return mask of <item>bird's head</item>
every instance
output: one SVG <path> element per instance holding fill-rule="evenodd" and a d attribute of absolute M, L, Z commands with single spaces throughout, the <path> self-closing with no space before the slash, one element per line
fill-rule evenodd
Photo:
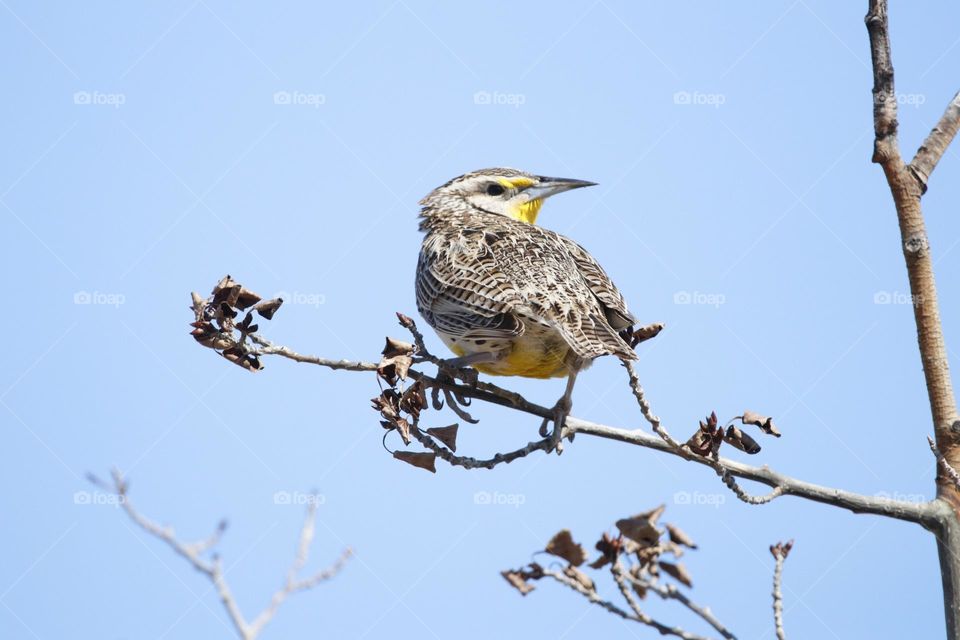
<path fill-rule="evenodd" d="M 481 211 L 505 216 L 531 224 L 535 223 L 544 200 L 552 195 L 577 188 L 591 186 L 596 183 L 580 180 L 540 176 L 509 168 L 491 168 L 468 173 L 453 179 L 433 191 L 419 202 L 423 207 L 423 215 L 429 215 L 434 212 L 454 212 Z"/>

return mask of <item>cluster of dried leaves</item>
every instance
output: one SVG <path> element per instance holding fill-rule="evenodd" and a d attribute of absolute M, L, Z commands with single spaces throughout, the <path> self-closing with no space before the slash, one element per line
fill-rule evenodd
<path fill-rule="evenodd" d="M 284 302 L 279 298 L 265 300 L 233 280 L 230 276 L 226 275 L 214 287 L 209 297 L 204 298 L 194 291 L 191 295 L 195 320 L 190 324 L 193 328 L 191 335 L 203 346 L 213 349 L 229 361 L 249 371 L 259 371 L 264 367 L 254 350 L 248 343 L 248 337 L 259 329 L 253 322 L 253 312 L 269 321 Z M 236 320 L 243 313 L 242 320 Z"/>
<path fill-rule="evenodd" d="M 421 439 L 426 434 L 451 452 L 455 452 L 459 424 L 444 427 L 430 428 L 421 433 L 419 426 L 420 413 L 429 407 L 425 387 L 420 379 L 405 387 L 417 348 L 412 344 L 388 337 L 377 369 L 378 380 L 382 393 L 371 400 L 373 408 L 381 414 L 381 425 L 389 432 L 396 431 L 407 446 L 414 438 Z M 436 452 L 414 452 L 397 450 L 392 453 L 394 458 L 423 469 L 436 473 Z M 397 314 L 402 326 L 407 318 L 401 314 Z"/>
<path fill-rule="evenodd" d="M 760 428 L 763 433 L 777 437 L 782 435 L 773 423 L 772 418 L 747 410 L 741 415 L 733 418 L 723 427 L 719 426 L 717 415 L 713 412 L 703 420 L 699 421 L 699 428 L 688 440 L 684 445 L 694 453 L 704 457 L 718 457 L 720 446 L 725 442 L 738 449 L 752 455 L 761 452 L 761 446 L 749 435 L 732 423 L 738 420 L 744 425 L 752 425 Z"/>
<path fill-rule="evenodd" d="M 597 571 L 607 566 L 617 581 L 621 572 L 637 595 L 643 600 L 651 589 L 659 593 L 660 580 L 664 574 L 686 587 L 692 587 L 692 579 L 684 565 L 676 560 L 681 557 L 686 549 L 697 549 L 696 545 L 686 533 L 672 524 L 664 524 L 662 530 L 657 523 L 666 506 L 662 505 L 654 509 L 616 521 L 618 533 L 615 537 L 605 532 L 594 546 L 600 555 L 586 566 Z M 582 545 L 575 542 L 570 531 L 565 528 L 552 537 L 543 551 L 567 562 L 561 573 L 590 592 L 596 592 L 595 581 L 580 568 L 588 560 L 588 554 Z M 521 569 L 504 571 L 500 574 L 524 596 L 534 589 L 533 582 L 552 575 L 538 563 L 534 562 Z M 665 556 L 671 557 L 674 561 L 663 560 Z"/>

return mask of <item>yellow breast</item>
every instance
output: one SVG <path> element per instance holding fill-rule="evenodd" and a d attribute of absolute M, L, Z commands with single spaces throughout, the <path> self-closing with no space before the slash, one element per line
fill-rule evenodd
<path fill-rule="evenodd" d="M 560 337 L 529 336 L 525 335 L 513 340 L 503 356 L 498 361 L 489 363 L 479 363 L 473 366 L 482 373 L 500 376 L 517 376 L 543 379 L 557 377 L 564 377 L 568 374 L 566 363 L 569 347 Z M 456 344 L 447 344 L 456 355 L 461 356 L 481 350 L 473 345 L 464 346 L 465 342 L 459 341 Z"/>

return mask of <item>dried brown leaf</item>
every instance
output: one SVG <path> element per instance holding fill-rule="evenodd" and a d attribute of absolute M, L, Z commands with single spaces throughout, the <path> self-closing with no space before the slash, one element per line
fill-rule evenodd
<path fill-rule="evenodd" d="M 266 319 L 271 320 L 283 303 L 282 298 L 274 298 L 257 303 L 254 307 L 254 310 L 261 316 Z"/>
<path fill-rule="evenodd" d="M 394 458 L 416 467 L 427 470 L 436 474 L 436 469 L 435 464 L 436 454 L 429 452 L 416 452 L 396 451 L 392 454 Z"/>
<path fill-rule="evenodd" d="M 671 524 L 665 524 L 666 528 L 668 532 L 670 540 L 677 544 L 685 546 L 692 549 L 697 549 L 698 547 L 689 536 L 683 530 L 676 526 Z"/>
<path fill-rule="evenodd" d="M 742 423 L 756 426 L 760 428 L 764 433 L 778 437 L 782 435 L 773 423 L 771 417 L 764 416 L 754 412 L 747 410 L 742 414 Z"/>
<path fill-rule="evenodd" d="M 681 562 L 676 564 L 664 561 L 659 561 L 659 567 L 665 572 L 681 583 L 688 587 L 692 587 L 692 580 L 689 573 Z"/>
<path fill-rule="evenodd" d="M 413 354 L 415 346 L 409 343 L 392 338 L 388 336 L 386 339 L 385 346 L 381 354 L 386 358 L 391 358 L 400 355 L 404 355 L 408 356 Z"/>
<path fill-rule="evenodd" d="M 405 445 L 409 445 L 412 440 L 409 422 L 403 418 L 397 418 L 394 424 Z"/>
<path fill-rule="evenodd" d="M 523 573 L 519 571 L 502 571 L 501 574 L 508 583 L 519 591 L 524 597 L 530 592 L 535 589 L 535 586 L 527 582 Z"/>
<path fill-rule="evenodd" d="M 554 536 L 548 543 L 545 549 L 546 552 L 564 559 L 573 566 L 578 567 L 586 561 L 587 554 L 583 546 L 573 541 L 571 532 L 567 529 L 563 529 Z"/>
<path fill-rule="evenodd" d="M 724 436 L 724 441 L 730 444 L 740 450 L 752 455 L 760 452 L 761 448 L 759 444 L 750 436 L 733 425 L 729 425 Z"/>
<path fill-rule="evenodd" d="M 661 533 L 654 525 L 665 509 L 665 504 L 654 509 L 631 517 L 618 520 L 615 524 L 623 536 L 630 539 L 643 546 L 651 546 L 658 543 Z"/>
<path fill-rule="evenodd" d="M 426 430 L 427 433 L 439 441 L 451 451 L 456 452 L 456 444 L 458 429 L 458 424 L 454 424 L 446 427 L 430 428 Z"/>

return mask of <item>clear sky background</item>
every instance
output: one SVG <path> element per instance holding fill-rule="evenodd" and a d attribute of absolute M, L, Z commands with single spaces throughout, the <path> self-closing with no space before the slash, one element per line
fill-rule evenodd
<path fill-rule="evenodd" d="M 435 476 L 395 461 L 381 446 L 382 430 L 367 400 L 378 392 L 373 375 L 338 373 L 274 359 L 256 376 L 231 366 L 189 338 L 188 293 L 208 290 L 226 272 L 265 296 L 285 292 L 290 304 L 262 328 L 271 339 L 330 357 L 376 359 L 385 334 L 404 337 L 393 312 L 415 313 L 412 283 L 418 245 L 416 200 L 447 179 L 473 169 L 496 165 L 596 181 L 600 186 L 557 197 L 545 206 L 540 222 L 586 245 L 614 277 L 642 322 L 665 321 L 662 336 L 641 348 L 639 371 L 655 408 L 672 432 L 685 438 L 710 409 L 725 418 L 748 408 L 775 416 L 784 434 L 750 461 L 829 486 L 913 500 L 932 498 L 934 463 L 924 440 L 931 430 L 893 205 L 879 167 L 870 164 L 872 129 L 866 2 L 811 0 L 752 2 L 435 3 L 404 0 L 363 3 L 231 3 L 220 1 L 39 3 L 5 0 L 0 5 L 0 57 L 6 90 L 0 105 L 0 233 L 4 296 L 0 423 L 3 429 L 0 638 L 233 638 L 210 584 L 167 548 L 137 529 L 83 478 L 116 465 L 128 474 L 138 508 L 189 538 L 205 536 L 222 516 L 231 521 L 221 549 L 232 588 L 248 617 L 260 610 L 283 579 L 303 516 L 302 505 L 275 503 L 275 493 L 318 490 L 323 497 L 311 567 L 321 567 L 350 544 L 358 555 L 335 581 L 288 600 L 263 638 L 532 638 L 656 637 L 651 630 L 621 622 L 558 585 L 544 583 L 523 599 L 498 573 L 523 564 L 563 526 L 589 546 L 617 519 L 665 502 L 666 514 L 702 545 L 683 558 L 696 583 L 692 593 L 744 639 L 772 638 L 770 543 L 796 538 L 785 572 L 786 626 L 797 638 L 938 637 L 943 633 L 939 575 L 933 538 L 917 527 L 785 498 L 760 508 L 741 504 L 704 468 L 641 449 L 580 437 L 561 458 L 536 455 L 487 473 L 441 467 Z M 903 147 L 911 155 L 958 87 L 960 7 L 948 2 L 894 2 L 891 18 Z M 960 160 L 956 146 L 943 158 L 924 201 L 938 275 L 947 342 L 960 355 L 960 218 Z M 601 361 L 579 379 L 574 414 L 625 427 L 643 426 L 616 361 Z M 514 448 L 535 437 L 537 419 L 478 407 L 481 424 L 461 428 L 460 451 L 477 456 Z M 506 381 L 545 405 L 561 394 L 563 382 Z M 649 612 L 702 633 L 710 631 L 672 604 L 647 601 Z M 478 491 L 516 504 L 476 504 Z M 438 427 L 454 419 L 428 411 L 424 421 Z M 602 578 L 600 592 L 616 599 L 615 587 Z"/>

